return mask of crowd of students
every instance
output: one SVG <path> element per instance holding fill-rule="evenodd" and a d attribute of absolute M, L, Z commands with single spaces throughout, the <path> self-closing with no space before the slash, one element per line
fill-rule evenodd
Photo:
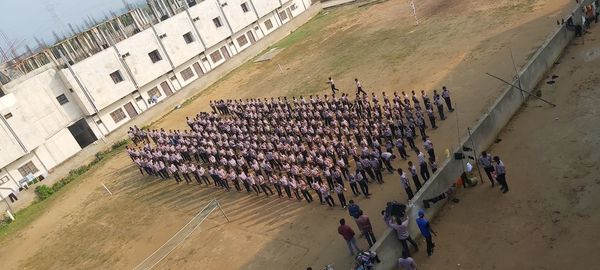
<path fill-rule="evenodd" d="M 444 103 L 449 111 L 453 111 L 449 91 L 444 87 L 440 95 L 435 89 L 431 98 L 423 90 L 418 98 L 413 90 L 410 96 L 404 92 L 388 95 L 384 92 L 379 96 L 374 93 L 366 95 L 359 81 L 355 80 L 360 91 L 353 100 L 346 94 L 300 97 L 286 97 L 238 100 L 210 101 L 212 112 L 200 112 L 194 118 L 187 117 L 188 130 L 140 129 L 135 126 L 130 128 L 129 134 L 136 146 L 127 147 L 127 152 L 142 174 L 147 174 L 166 179 L 174 178 L 177 183 L 193 183 L 241 192 L 254 193 L 258 196 L 274 196 L 312 203 L 315 194 L 323 205 L 347 207 L 345 192 L 349 189 L 356 196 L 370 197 L 369 185 L 376 183 L 383 184 L 383 171 L 396 172 L 392 163 L 396 156 L 406 160 L 412 150 L 416 154 L 419 170 L 410 162 L 408 168 L 417 191 L 425 180 L 429 179 L 429 170 L 435 171 L 437 167 L 433 145 L 427 136 L 428 130 L 436 128 L 436 120 L 445 120 Z M 404 188 L 411 199 L 413 193 L 405 172 L 398 168 Z M 419 149 L 421 145 L 427 156 Z"/>

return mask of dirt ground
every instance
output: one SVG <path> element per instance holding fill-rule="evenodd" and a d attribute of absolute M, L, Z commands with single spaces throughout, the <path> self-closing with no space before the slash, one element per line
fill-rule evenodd
<path fill-rule="evenodd" d="M 457 121 L 461 130 L 466 130 L 503 89 L 503 85 L 485 75 L 486 71 L 508 79 L 514 75 L 509 49 L 511 47 L 518 67 L 523 64 L 555 26 L 556 20 L 566 15 L 572 4 L 569 0 L 476 0 L 418 1 L 419 25 L 415 24 L 407 1 L 391 0 L 380 4 L 362 7 L 356 5 L 325 11 L 277 45 L 284 50 L 271 61 L 245 64 L 180 109 L 173 112 L 154 125 L 170 129 L 185 128 L 185 117 L 207 109 L 209 99 L 305 95 L 327 92 L 326 77 L 333 76 L 339 88 L 351 93 L 353 78 L 359 77 L 368 91 L 432 90 L 446 84 L 459 108 L 430 135 L 438 151 L 456 146 Z M 3 269 L 131 269 L 162 245 L 212 199 L 217 198 L 232 221 L 228 223 L 216 212 L 156 268 L 159 269 L 302 269 L 310 265 L 317 267 L 333 262 L 338 269 L 347 269 L 351 261 L 343 240 L 336 234 L 337 220 L 348 215 L 344 210 L 274 199 L 268 199 L 204 188 L 194 185 L 179 185 L 141 176 L 125 154 L 120 154 L 86 175 L 85 179 L 63 190 L 44 215 L 20 232 L 4 240 L 0 252 Z M 511 221 L 521 220 L 526 230 L 545 235 L 545 241 L 567 237 L 566 219 L 561 218 L 546 232 L 540 229 L 541 216 L 524 206 L 516 210 L 512 196 L 523 195 L 518 202 L 523 204 L 537 196 L 549 200 L 563 193 L 525 194 L 525 190 L 533 191 L 551 189 L 548 185 L 522 190 L 516 183 L 512 192 L 504 198 L 490 191 L 470 192 L 465 200 L 442 216 L 439 231 L 449 237 L 452 226 L 463 226 L 463 220 L 447 221 L 481 210 L 481 220 L 474 222 L 481 237 L 472 241 L 482 253 L 460 254 L 468 238 L 439 238 L 437 255 L 430 260 L 416 258 L 433 266 L 425 269 L 445 269 L 446 264 L 461 256 L 466 269 L 470 260 L 474 269 L 487 269 L 489 258 L 506 264 L 512 261 L 500 259 L 508 244 L 485 234 L 496 216 L 489 213 L 511 214 Z M 372 185 L 374 196 L 368 200 L 361 198 L 356 200 L 371 217 L 377 236 L 385 229 L 378 215 L 387 200 L 406 200 L 395 177 L 387 175 L 385 185 Z M 496 209 L 485 211 L 467 198 L 484 193 L 506 201 L 507 207 L 485 201 Z M 533 151 L 521 154 L 539 165 L 558 162 L 552 155 L 533 156 Z M 506 155 L 510 183 L 516 182 L 511 176 L 519 174 L 516 163 Z M 512 262 L 528 261 L 529 265 L 544 265 L 545 261 L 517 256 Z M 564 195 L 572 199 L 591 190 L 584 186 L 582 191 L 569 189 Z M 511 236 L 509 244 L 517 245 L 522 237 L 531 235 L 522 228 L 522 234 Z M 515 229 L 495 222 L 496 233 Z M 580 160 L 558 155 L 563 159 L 589 165 L 592 159 Z M 115 194 L 111 197 L 106 195 L 99 183 L 105 183 Z M 443 254 L 450 242 L 458 246 L 451 248 L 455 253 Z M 527 240 L 531 250 L 539 246 L 538 242 Z M 570 121 L 567 115 L 556 121 L 548 124 Z M 502 153 L 518 150 L 508 148 L 492 151 Z M 492 246 L 498 249 L 493 255 L 485 252 Z M 573 169 L 569 177 L 581 174 L 580 170 Z M 567 208 L 571 201 L 558 199 Z M 529 132 L 521 135 L 533 136 L 542 132 Z M 549 151 L 548 147 L 540 146 L 538 151 Z M 561 208 L 559 213 L 559 217 L 568 212 Z M 506 137 L 500 146 L 511 142 Z M 360 246 L 366 247 L 366 242 L 361 238 Z M 555 145 L 568 143 L 560 139 Z M 466 212 L 452 214 L 456 209 Z"/>
<path fill-rule="evenodd" d="M 600 73 L 595 65 L 600 63 L 599 29 L 596 25 L 584 41 L 580 38 L 575 41 L 549 75 L 557 75 L 556 83 L 551 85 L 543 83 L 541 89 L 543 98 L 557 104 L 555 109 L 538 100 L 530 101 L 508 125 L 498 138 L 503 140 L 490 148 L 491 153 L 502 156 L 507 169 L 507 180 L 512 191 L 503 195 L 487 183 L 463 194 L 461 204 L 445 209 L 434 225 L 440 236 L 436 241 L 437 252 L 430 260 L 421 255 L 416 258 L 424 269 L 597 269 L 597 256 L 600 252 L 600 234 L 596 232 L 600 225 L 600 203 L 597 199 L 600 193 L 600 112 L 597 107 L 600 100 Z"/>

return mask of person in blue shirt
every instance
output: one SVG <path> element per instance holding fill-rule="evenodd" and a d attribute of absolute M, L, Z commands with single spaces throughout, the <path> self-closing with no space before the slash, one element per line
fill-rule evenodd
<path fill-rule="evenodd" d="M 428 256 L 431 256 L 433 254 L 433 250 L 435 246 L 435 245 L 432 240 L 432 234 L 436 236 L 436 234 L 432 229 L 429 222 L 424 216 L 424 210 L 419 210 L 418 213 L 418 217 L 416 220 L 416 222 L 421 232 L 421 233 L 426 240 L 427 252 Z"/>

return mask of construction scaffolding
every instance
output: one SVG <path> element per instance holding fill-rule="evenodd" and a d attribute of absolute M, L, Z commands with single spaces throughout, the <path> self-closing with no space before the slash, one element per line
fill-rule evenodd
<path fill-rule="evenodd" d="M 146 29 L 157 23 L 173 16 L 196 4 L 198 0 L 147 0 L 146 4 L 136 7 L 123 0 L 126 12 L 120 15 L 113 12 L 106 16 L 102 22 L 98 22 L 95 18 L 89 17 L 84 19 L 83 25 L 75 26 L 68 24 L 70 37 L 65 37 L 53 32 L 56 42 L 49 46 L 39 39 L 34 37 L 38 48 L 32 49 L 24 44 L 24 40 L 11 40 L 0 30 L 0 85 L 5 84 L 34 70 L 46 65 L 51 64 L 60 67 L 64 66 L 64 61 L 74 64 L 112 46 L 117 43 Z M 24 46 L 25 53 L 17 54 Z M 62 54 L 67 59 L 60 59 Z"/>

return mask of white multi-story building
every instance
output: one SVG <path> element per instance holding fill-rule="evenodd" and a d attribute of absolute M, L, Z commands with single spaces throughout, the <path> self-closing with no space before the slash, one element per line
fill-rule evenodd
<path fill-rule="evenodd" d="M 75 154 L 83 148 L 121 126 L 139 114 L 149 109 L 159 101 L 166 98 L 233 57 L 307 9 L 312 3 L 308 0 L 149 0 L 147 10 L 134 9 L 123 15 L 104 22 L 14 64 L 11 69 L 0 69 L 0 194 L 5 196 L 13 190 L 21 187 L 20 180 L 29 175 L 36 177 L 46 177 L 49 170 Z"/>

